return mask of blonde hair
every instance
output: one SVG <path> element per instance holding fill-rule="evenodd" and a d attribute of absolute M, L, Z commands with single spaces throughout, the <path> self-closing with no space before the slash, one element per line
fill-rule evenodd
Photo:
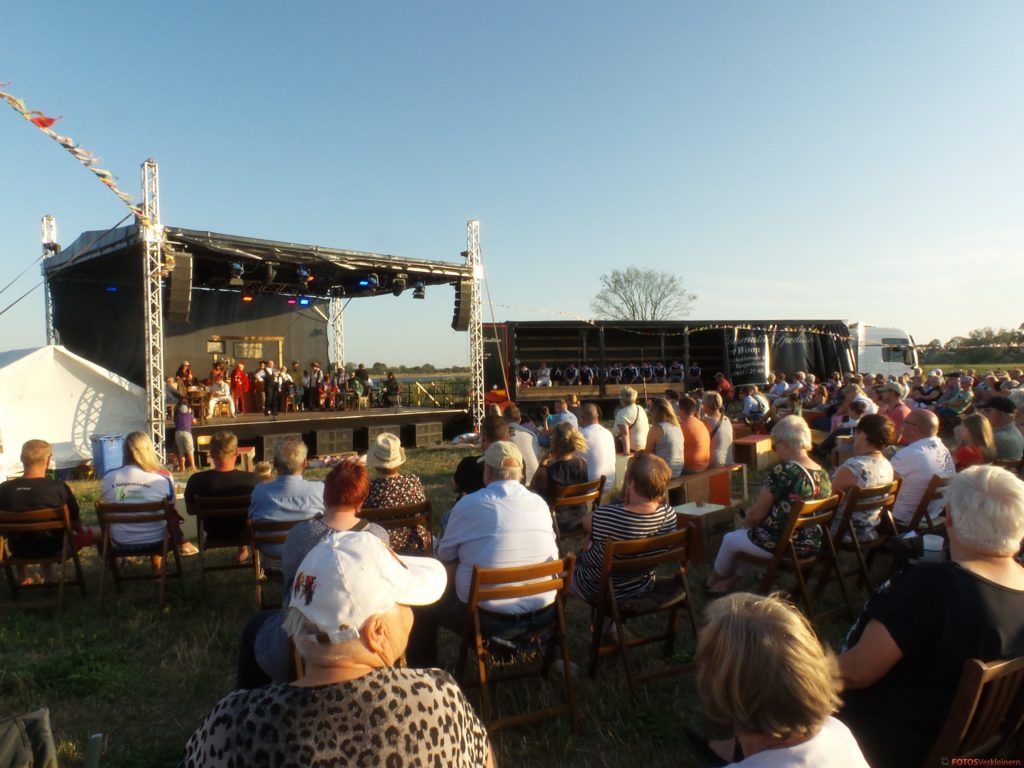
<path fill-rule="evenodd" d="M 571 423 L 562 420 L 555 427 L 551 439 L 551 453 L 558 455 L 587 450 L 587 444 L 585 439 L 581 433 L 573 427 Z"/>
<path fill-rule="evenodd" d="M 154 445 L 148 434 L 140 431 L 130 433 L 126 438 L 123 450 L 123 460 L 125 465 L 133 464 L 148 472 L 158 472 L 162 467 L 156 454 Z"/>
<path fill-rule="evenodd" d="M 229 431 L 221 431 L 212 436 L 209 449 L 211 457 L 216 458 L 221 458 L 229 456 L 237 452 L 238 442 L 236 435 Z"/>
<path fill-rule="evenodd" d="M 972 443 L 980 449 L 984 463 L 994 462 L 997 456 L 992 428 L 989 420 L 979 413 L 973 413 L 964 418 L 961 425 L 969 435 Z"/>
<path fill-rule="evenodd" d="M 773 428 L 770 435 L 772 440 L 785 443 L 794 449 L 810 450 L 812 446 L 811 433 L 806 421 L 801 417 L 790 415 L 780 420 Z"/>
<path fill-rule="evenodd" d="M 735 593 L 713 602 L 707 610 L 708 622 L 699 639 L 696 657 L 698 690 L 705 712 L 711 719 L 731 726 L 736 733 L 761 734 L 777 739 L 813 736 L 839 705 L 839 680 L 835 659 L 820 643 L 806 618 L 793 606 L 776 594 L 765 597 L 746 593 Z"/>
<path fill-rule="evenodd" d="M 1011 472 L 996 466 L 975 466 L 967 468 L 950 479 L 946 487 L 945 500 L 951 519 L 951 527 L 958 538 L 974 549 L 993 556 L 1009 556 L 1018 553 L 1024 533 L 1024 483 Z"/>
<path fill-rule="evenodd" d="M 653 403 L 650 418 L 651 423 L 656 424 L 663 421 L 666 421 L 674 425 L 679 426 L 678 418 L 672 405 L 666 398 L 656 398 Z"/>
<path fill-rule="evenodd" d="M 52 447 L 47 441 L 39 439 L 33 439 L 24 443 L 20 455 L 20 460 L 26 469 L 37 467 L 47 462 L 49 457 L 52 452 Z"/>
<path fill-rule="evenodd" d="M 271 480 L 273 476 L 273 466 L 272 462 L 266 460 L 257 462 L 253 465 L 254 473 L 258 478 L 260 482 L 266 482 Z"/>
<path fill-rule="evenodd" d="M 722 396 L 716 391 L 708 391 L 703 398 L 703 403 L 706 410 L 709 407 L 715 411 L 721 411 L 723 404 Z"/>

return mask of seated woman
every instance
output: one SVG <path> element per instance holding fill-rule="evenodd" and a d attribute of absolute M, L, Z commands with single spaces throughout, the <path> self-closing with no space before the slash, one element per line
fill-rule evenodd
<path fill-rule="evenodd" d="M 289 533 L 282 556 L 283 584 L 290 584 L 295 577 L 299 565 L 312 548 L 333 533 L 353 531 L 366 531 L 376 536 L 385 544 L 389 543 L 388 533 L 380 526 L 360 520 L 357 515 L 365 500 L 370 486 L 367 470 L 357 458 L 351 458 L 338 463 L 324 480 L 324 514 L 297 524 Z M 241 688 L 254 688 L 273 682 L 285 682 L 289 680 L 291 654 L 287 637 L 282 628 L 282 624 L 287 615 L 292 596 L 291 590 L 284 589 L 281 610 L 263 611 L 250 619 L 244 630 L 239 659 L 237 686 Z"/>
<path fill-rule="evenodd" d="M 698 690 L 704 711 L 710 719 L 730 727 L 735 738 L 709 744 L 717 756 L 740 766 L 817 766 L 823 768 L 864 768 L 868 765 L 849 729 L 832 716 L 839 704 L 838 685 L 834 657 L 823 648 L 806 618 L 794 607 L 776 595 L 766 597 L 741 592 L 712 602 L 707 610 L 708 623 L 700 634 L 696 657 Z"/>
<path fill-rule="evenodd" d="M 599 507 L 584 520 L 583 527 L 589 536 L 586 547 L 579 555 L 570 586 L 571 592 L 593 604 L 598 598 L 605 545 L 607 541 L 647 538 L 676 530 L 676 512 L 665 501 L 667 486 L 672 474 L 667 465 L 659 456 L 647 453 L 638 453 L 632 457 L 626 469 L 620 502 Z M 641 596 L 654 586 L 654 572 L 620 574 L 615 577 L 615 593 L 617 598 L 632 598 Z"/>
<path fill-rule="evenodd" d="M 381 509 L 423 503 L 426 497 L 420 478 L 414 474 L 400 474 L 399 470 L 406 460 L 406 455 L 398 436 L 391 433 L 382 433 L 376 437 L 366 456 L 366 466 L 376 471 L 377 477 L 371 481 L 368 495 L 362 507 L 366 509 Z M 421 552 L 426 550 L 429 534 L 423 526 L 393 529 L 390 533 L 391 545 L 397 552 Z"/>
<path fill-rule="evenodd" d="M 721 395 L 716 392 L 709 392 L 704 395 L 703 402 L 703 415 L 702 420 L 707 427 L 711 438 L 711 461 L 708 467 L 719 467 L 733 463 L 733 430 L 731 422 L 724 413 Z"/>
<path fill-rule="evenodd" d="M 764 557 L 772 555 L 782 533 L 793 504 L 803 500 L 825 498 L 831 494 L 831 483 L 827 472 L 809 457 L 808 450 L 811 446 L 811 437 L 808 425 L 801 417 L 789 416 L 780 421 L 771 431 L 773 448 L 783 461 L 768 471 L 757 499 L 747 511 L 741 528 L 725 535 L 706 585 L 712 593 L 726 593 L 743 574 L 737 571 L 736 554 L 742 552 Z M 808 527 L 797 532 L 794 537 L 794 545 L 799 556 L 815 555 L 820 546 L 822 533 L 819 527 Z"/>
<path fill-rule="evenodd" d="M 645 450 L 662 458 L 668 464 L 673 478 L 681 476 L 684 466 L 684 439 L 675 410 L 666 398 L 656 398 L 653 403 L 649 416 L 650 428 L 647 435 Z"/>
<path fill-rule="evenodd" d="M 875 487 L 892 481 L 894 476 L 892 465 L 882 452 L 895 441 L 895 426 L 888 417 L 877 414 L 871 414 L 861 418 L 854 430 L 854 456 L 848 459 L 836 470 L 831 479 L 833 493 L 844 492 L 854 487 L 866 488 Z M 881 507 L 874 510 L 856 513 L 851 521 L 854 532 L 859 541 L 873 541 L 879 537 L 875 530 L 880 520 Z M 839 526 L 838 514 L 834 525 Z"/>
<path fill-rule="evenodd" d="M 550 450 L 541 458 L 530 485 L 531 489 L 546 499 L 550 505 L 553 501 L 558 487 L 588 482 L 588 471 L 586 459 L 579 453 L 587 449 L 587 444 L 581 433 L 565 420 L 556 424 L 552 430 Z M 557 519 L 559 530 L 563 533 L 579 529 L 587 512 L 586 504 L 558 508 Z"/>
<path fill-rule="evenodd" d="M 957 472 L 974 465 L 992 463 L 996 460 L 996 452 L 991 425 L 987 418 L 979 413 L 975 413 L 965 417 L 962 422 L 954 428 L 954 435 L 957 445 L 954 454 L 955 467 Z"/>
<path fill-rule="evenodd" d="M 102 479 L 102 500 L 109 503 L 140 503 L 167 500 L 173 504 L 175 500 L 174 484 L 170 473 L 161 466 L 152 441 L 148 434 L 139 431 L 128 434 L 123 447 L 123 466 L 107 472 Z M 110 534 L 114 543 L 128 554 L 134 549 L 142 551 L 161 541 L 167 524 L 162 521 L 137 525 L 115 524 L 110 525 Z M 172 516 L 170 527 L 171 538 L 180 555 L 188 556 L 199 553 L 194 545 L 184 539 L 177 516 Z M 161 555 L 151 555 L 150 559 L 154 569 L 160 569 L 162 562 Z"/>
<path fill-rule="evenodd" d="M 946 520 L 951 562 L 915 564 L 884 585 L 869 602 L 848 636 L 838 662 L 846 689 L 839 718 L 850 727 L 873 767 L 920 765 L 937 736 L 951 706 L 965 660 L 975 658 L 987 661 L 1024 656 L 1024 569 L 1014 561 L 1024 535 L 1024 483 L 999 467 L 974 466 L 951 478 L 946 489 Z"/>
<path fill-rule="evenodd" d="M 400 668 L 412 625 L 411 606 L 430 604 L 440 599 L 447 581 L 443 564 L 431 558 L 397 557 L 371 533 L 334 533 L 311 549 L 284 590 L 297 596 L 287 613 L 286 630 L 303 662 L 303 673 L 295 682 L 233 692 L 222 699 L 188 741 L 182 766 L 243 765 L 443 765 L 455 768 L 493 766 L 486 730 L 451 676 L 441 670 Z"/>

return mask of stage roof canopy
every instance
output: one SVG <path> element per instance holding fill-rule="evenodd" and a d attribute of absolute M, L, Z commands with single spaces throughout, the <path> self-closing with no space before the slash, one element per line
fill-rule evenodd
<path fill-rule="evenodd" d="M 170 282 L 184 278 L 187 264 L 192 288 L 301 295 L 317 298 L 374 296 L 427 286 L 459 283 L 472 277 L 471 269 L 465 265 L 320 246 L 259 239 L 172 227 L 165 227 L 166 252 L 173 255 L 176 266 Z M 133 258 L 142 246 L 137 226 L 127 226 L 106 231 L 83 232 L 70 246 L 44 260 L 45 274 L 50 277 L 71 267 L 81 278 L 89 274 L 91 262 L 96 262 L 97 279 L 106 279 L 111 259 Z"/>

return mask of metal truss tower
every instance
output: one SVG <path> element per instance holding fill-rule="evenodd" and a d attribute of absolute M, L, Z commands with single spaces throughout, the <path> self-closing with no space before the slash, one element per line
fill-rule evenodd
<path fill-rule="evenodd" d="M 163 363 L 163 338 L 162 279 L 165 275 L 165 266 L 163 258 L 163 229 L 160 223 L 158 167 L 156 161 L 151 158 L 143 162 L 141 175 L 143 199 L 142 204 L 143 218 L 138 221 L 143 249 L 143 264 L 142 279 L 144 295 L 143 302 L 146 326 L 145 371 L 148 432 L 155 446 L 157 455 L 162 463 L 166 462 L 165 434 L 166 430 L 166 408 Z"/>
<path fill-rule="evenodd" d="M 479 431 L 485 414 L 484 403 L 484 364 L 481 295 L 481 283 L 483 275 L 483 269 L 480 250 L 479 221 L 474 219 L 467 222 L 467 248 L 466 252 L 467 264 L 472 270 L 470 304 L 469 336 L 470 348 L 470 379 L 469 398 L 470 412 L 474 430 Z"/>
<path fill-rule="evenodd" d="M 344 338 L 344 303 L 342 297 L 332 296 L 329 306 L 329 326 L 330 340 L 333 345 L 335 362 L 339 369 L 343 371 L 345 363 Z"/>
<path fill-rule="evenodd" d="M 59 251 L 55 218 L 51 215 L 42 216 L 41 225 L 41 238 L 43 250 L 43 264 L 41 268 L 44 280 L 45 325 L 47 345 L 52 345 L 56 343 L 56 337 L 53 313 L 53 304 L 50 284 L 45 272 L 45 259 Z"/>

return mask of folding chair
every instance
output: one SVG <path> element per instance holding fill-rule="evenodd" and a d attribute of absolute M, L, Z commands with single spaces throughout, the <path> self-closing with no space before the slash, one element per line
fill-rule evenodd
<path fill-rule="evenodd" d="M 551 717 L 569 714 L 574 732 L 579 729 L 565 611 L 565 603 L 576 557 L 570 554 L 566 559 L 514 567 L 500 568 L 474 567 L 468 604 L 466 624 L 460 648 L 458 665 L 460 681 L 465 681 L 468 652 L 472 644 L 477 658 L 478 680 L 471 684 L 480 686 L 483 721 L 489 733 Z M 568 700 L 563 704 L 501 718 L 492 718 L 491 697 L 498 683 L 536 676 L 547 678 L 556 652 L 560 648 Z M 482 616 L 499 616 L 481 607 L 486 601 L 541 595 L 551 591 L 557 592 L 550 610 L 550 619 L 542 626 L 524 630 L 514 628 L 489 636 L 482 631 Z"/>
<path fill-rule="evenodd" d="M 414 504 L 383 508 L 363 509 L 357 514 L 362 520 L 379 525 L 387 530 L 395 544 L 395 532 L 405 529 L 413 529 L 421 525 L 426 534 L 423 542 L 424 550 L 416 550 L 430 554 L 433 550 L 432 527 L 432 503 L 427 499 L 422 502 Z M 412 551 L 406 547 L 395 546 L 391 547 L 397 551 L 407 552 Z"/>
<path fill-rule="evenodd" d="M 201 578 L 201 582 L 205 584 L 205 573 L 213 571 L 249 569 L 248 563 L 231 562 L 226 564 L 207 565 L 206 557 L 208 550 L 216 549 L 237 548 L 250 545 L 249 534 L 247 525 L 250 495 L 226 497 L 197 497 L 188 507 L 188 512 L 197 518 L 197 533 Z M 237 522 L 239 526 L 238 532 L 233 535 L 207 534 L 206 523 L 211 521 Z"/>
<path fill-rule="evenodd" d="M 559 553 L 563 556 L 565 555 L 562 536 L 557 518 L 558 509 L 576 506 L 583 504 L 590 504 L 590 512 L 599 506 L 605 483 L 605 476 L 601 475 L 597 480 L 571 485 L 560 485 L 550 482 L 548 487 L 549 505 Z"/>
<path fill-rule="evenodd" d="M 263 587 L 264 583 L 271 581 L 283 584 L 283 568 L 281 560 L 261 552 L 261 547 L 284 544 L 291 529 L 303 520 L 272 521 L 264 520 L 255 521 L 249 518 L 247 524 L 252 566 L 254 570 L 256 589 L 256 600 L 261 610 L 280 607 L 280 601 L 270 602 L 265 599 Z"/>
<path fill-rule="evenodd" d="M 680 530 L 648 538 L 607 542 L 605 547 L 600 590 L 592 612 L 592 634 L 588 673 L 593 678 L 603 657 L 617 653 L 621 655 L 631 698 L 635 703 L 637 696 L 637 686 L 659 678 L 688 671 L 693 665 L 675 666 L 641 676 L 635 676 L 629 657 L 629 650 L 635 647 L 657 643 L 663 643 L 663 657 L 668 660 L 673 654 L 679 612 L 685 606 L 695 637 L 697 633 L 697 622 L 690 594 L 687 573 L 693 527 L 688 525 Z M 654 587 L 639 598 L 620 598 L 615 595 L 615 578 L 652 571 L 665 564 L 673 564 L 672 574 L 657 577 Z M 663 612 L 668 614 L 665 630 L 655 635 L 627 638 L 625 630 L 627 621 Z M 605 621 L 610 620 L 615 632 L 614 639 L 604 640 Z"/>
<path fill-rule="evenodd" d="M 112 503 L 96 501 L 95 508 L 101 530 L 100 556 L 111 571 L 117 592 L 121 594 L 123 581 L 152 580 L 159 580 L 160 607 L 164 606 L 165 602 L 168 554 L 174 554 L 175 570 L 173 576 L 180 579 L 183 573 L 180 558 L 171 538 L 171 524 L 176 521 L 176 510 L 169 500 L 137 503 Z M 133 526 L 150 524 L 163 523 L 162 537 L 148 545 L 126 547 L 118 545 L 111 535 L 111 525 Z M 158 555 L 162 558 L 159 572 L 128 575 L 121 574 L 120 558 Z M 102 607 L 104 593 L 106 568 L 101 567 L 99 602 Z"/>
<path fill-rule="evenodd" d="M 854 552 L 858 562 L 858 571 L 850 571 L 847 576 L 859 571 L 860 581 L 869 591 L 873 591 L 869 573 L 869 561 L 887 541 L 889 537 L 897 535 L 897 531 L 892 521 L 891 510 L 899 491 L 900 479 L 896 478 L 892 482 L 872 487 L 863 488 L 855 486 L 843 494 L 841 504 L 836 516 L 839 521 L 834 542 L 839 551 Z M 878 538 L 872 541 L 858 541 L 852 522 L 855 514 L 859 512 L 869 512 L 880 509 L 879 522 L 877 528 Z"/>
<path fill-rule="evenodd" d="M 912 531 L 920 532 L 922 520 L 925 524 L 925 533 L 941 533 L 940 529 L 944 529 L 944 518 L 933 519 L 928 509 L 931 503 L 944 495 L 944 490 L 949 478 L 938 475 L 934 475 L 927 486 L 909 522 L 905 523 L 895 519 L 890 513 L 889 520 L 893 528 L 900 534 Z"/>
<path fill-rule="evenodd" d="M 18 604 L 23 607 L 43 607 L 55 604 L 58 615 L 63 609 L 65 583 L 77 584 L 83 597 L 87 595 L 82 567 L 73 543 L 68 509 L 66 505 L 60 508 L 48 508 L 25 512 L 0 511 L 0 559 L 5 571 L 13 602 L 6 607 Z M 16 571 L 17 566 L 41 565 L 56 564 L 60 566 L 56 603 L 37 601 L 21 603 L 19 593 L 22 588 L 35 590 L 53 587 L 52 583 L 19 586 Z M 19 534 L 61 532 L 62 536 L 61 550 L 57 555 L 46 557 L 17 557 L 10 552 L 5 539 Z M 69 558 L 74 562 L 75 578 L 67 581 L 66 566 Z"/>
<path fill-rule="evenodd" d="M 804 604 L 807 617 L 813 623 L 816 616 L 805 579 L 821 560 L 825 560 L 825 566 L 831 568 L 837 580 L 850 620 L 854 618 L 853 606 L 838 563 L 837 555 L 830 531 L 830 527 L 839 504 L 839 495 L 832 495 L 824 499 L 800 501 L 793 504 L 782 533 L 771 555 L 761 556 L 737 552 L 737 560 L 763 568 L 764 574 L 759 584 L 759 591 L 767 594 L 782 570 L 793 571 L 798 592 Z M 821 548 L 818 554 L 805 557 L 798 556 L 793 542 L 797 531 L 813 526 L 820 526 L 822 534 Z M 826 573 L 818 584 L 818 594 L 824 590 Z M 819 615 L 823 616 L 835 612 L 831 610 Z"/>
<path fill-rule="evenodd" d="M 928 768 L 944 763 L 952 756 L 963 759 L 1007 757 L 1020 757 L 1024 732 L 1024 656 L 1009 660 L 989 662 L 971 659 L 965 662 L 955 697 L 942 729 L 928 757 L 921 765 Z"/>

